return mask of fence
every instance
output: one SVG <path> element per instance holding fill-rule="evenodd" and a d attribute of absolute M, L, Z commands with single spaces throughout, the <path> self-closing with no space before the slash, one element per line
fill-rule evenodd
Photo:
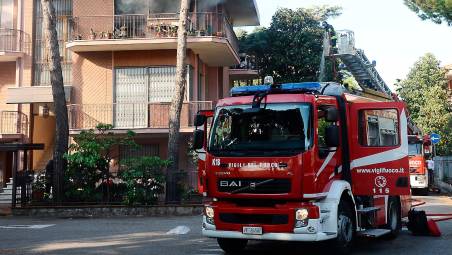
<path fill-rule="evenodd" d="M 452 184 L 452 156 L 439 156 L 441 157 L 436 157 L 434 158 L 435 166 L 435 175 L 436 173 L 438 179 L 448 183 Z"/>
<path fill-rule="evenodd" d="M 170 103 L 118 103 L 114 104 L 94 104 L 68 105 L 70 130 L 90 129 L 95 128 L 98 123 L 112 124 L 114 128 L 122 129 L 133 128 L 168 128 L 169 119 Z M 182 107 L 180 124 L 181 128 L 193 127 L 193 120 L 198 111 L 212 109 L 212 101 L 195 101 L 193 102 L 185 102 Z"/>

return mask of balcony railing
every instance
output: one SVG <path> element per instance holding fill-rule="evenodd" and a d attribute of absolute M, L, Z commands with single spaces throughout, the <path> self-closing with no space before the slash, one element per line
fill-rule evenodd
<path fill-rule="evenodd" d="M 73 17 L 74 35 L 73 41 L 88 40 L 108 40 L 131 39 L 150 39 L 173 38 L 177 37 L 179 13 L 162 13 L 161 14 L 139 15 L 85 16 Z M 187 28 L 189 37 L 218 37 L 227 39 L 236 52 L 238 51 L 238 40 L 228 19 L 224 14 L 216 13 L 190 13 Z"/>
<path fill-rule="evenodd" d="M 257 70 L 256 61 L 254 56 L 250 56 L 246 54 L 242 53 L 239 56 L 240 60 L 240 64 L 233 66 L 229 67 L 232 69 L 247 70 Z"/>
<path fill-rule="evenodd" d="M 28 35 L 22 31 L 14 29 L 4 28 L 0 28 L 0 52 L 12 52 L 16 53 L 17 52 L 28 53 L 29 47 L 29 43 L 30 43 Z"/>
<path fill-rule="evenodd" d="M 168 128 L 170 103 L 119 103 L 115 104 L 94 104 L 68 105 L 69 117 L 69 125 L 71 130 L 75 130 L 94 129 L 99 123 L 110 124 L 116 129 L 128 129 L 151 128 Z M 203 110 L 212 109 L 212 101 L 198 101 L 196 102 L 187 102 L 183 103 L 181 114 L 181 128 L 186 128 L 193 127 L 193 120 L 198 111 Z"/>
<path fill-rule="evenodd" d="M 28 116 L 20 112 L 14 111 L 1 111 L 0 114 L 0 134 L 20 134 L 27 135 L 28 133 Z"/>

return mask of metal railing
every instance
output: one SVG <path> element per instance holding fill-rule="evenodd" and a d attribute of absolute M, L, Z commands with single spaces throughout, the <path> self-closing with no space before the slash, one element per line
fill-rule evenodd
<path fill-rule="evenodd" d="M 128 15 L 79 16 L 73 18 L 73 36 L 72 40 L 76 41 L 81 40 L 107 40 L 130 39 L 145 39 L 176 38 L 177 36 L 179 13 L 161 13 L 155 14 L 144 15 L 140 14 Z M 187 25 L 187 33 L 189 37 L 219 37 L 227 39 L 236 52 L 238 51 L 238 40 L 233 30 L 232 25 L 224 14 L 208 12 L 189 13 L 189 21 Z"/>
<path fill-rule="evenodd" d="M 14 29 L 4 28 L 0 28 L 0 52 L 21 52 L 28 53 L 30 44 L 29 36 L 24 32 L 20 30 Z"/>
<path fill-rule="evenodd" d="M 230 69 L 251 70 L 257 70 L 257 68 L 255 58 L 254 56 L 246 55 L 248 54 L 241 53 L 239 56 L 240 60 L 240 64 L 233 66 L 230 67 Z"/>
<path fill-rule="evenodd" d="M 74 104 L 68 106 L 69 126 L 71 130 L 94 129 L 99 123 L 110 124 L 116 129 L 156 128 L 168 128 L 170 103 L 117 103 L 113 104 Z M 193 102 L 185 102 L 182 107 L 181 114 L 181 128 L 193 127 L 193 119 L 199 110 L 203 110 L 212 109 L 212 101 L 195 101 Z"/>
<path fill-rule="evenodd" d="M 0 111 L 0 134 L 20 134 L 27 135 L 28 133 L 28 116 L 23 113 L 15 111 Z"/>

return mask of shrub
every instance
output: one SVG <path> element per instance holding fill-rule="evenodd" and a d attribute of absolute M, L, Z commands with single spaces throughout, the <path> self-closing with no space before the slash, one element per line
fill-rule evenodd
<path fill-rule="evenodd" d="M 137 158 L 132 158 L 121 162 L 122 169 L 119 174 L 120 177 L 126 185 L 126 193 L 124 202 L 129 205 L 134 205 L 138 204 L 145 205 L 155 204 L 158 199 L 158 195 L 163 193 L 164 191 L 165 176 L 164 171 L 171 161 L 163 160 L 158 157 L 141 157 Z"/>
<path fill-rule="evenodd" d="M 112 125 L 100 124 L 96 127 L 96 130 L 92 129 L 87 131 L 83 131 L 74 138 L 75 143 L 71 144 L 69 148 L 69 152 L 66 156 L 68 166 L 65 172 L 64 178 L 65 184 L 65 195 L 66 201 L 73 202 L 90 202 L 111 201 L 110 191 L 121 190 L 113 185 L 121 185 L 111 182 L 115 178 L 110 172 L 110 166 L 112 159 L 110 154 L 113 147 L 121 145 L 128 145 L 139 146 L 133 141 L 134 133 L 130 130 L 125 137 L 112 134 Z M 113 194 L 117 197 L 119 195 Z"/>

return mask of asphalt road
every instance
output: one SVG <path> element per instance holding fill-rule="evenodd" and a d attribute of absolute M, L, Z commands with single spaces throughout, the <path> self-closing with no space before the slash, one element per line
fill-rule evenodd
<path fill-rule="evenodd" d="M 0 217 L 0 254 L 94 254 L 171 255 L 182 254 L 219 255 L 223 253 L 214 240 L 203 238 L 200 233 L 201 229 L 200 217 L 141 218 L 80 219 L 46 219 L 7 217 Z M 362 239 L 357 242 L 353 254 L 406 254 L 415 255 L 436 254 L 445 255 L 452 254 L 452 221 L 438 223 L 444 235 L 440 237 L 428 237 L 412 236 L 409 231 L 403 230 L 401 234 L 397 239 L 389 241 L 377 239 L 373 240 Z M 334 254 L 325 243 L 309 244 L 304 244 L 277 242 L 251 242 L 244 254 L 258 255 L 267 254 Z M 452 213 L 452 197 L 440 196 L 418 197 L 418 199 L 426 201 L 426 205 L 421 207 L 428 211 L 447 213 Z M 187 234 L 179 235 L 171 235 L 166 232 L 178 226 L 187 226 L 190 230 Z"/>

